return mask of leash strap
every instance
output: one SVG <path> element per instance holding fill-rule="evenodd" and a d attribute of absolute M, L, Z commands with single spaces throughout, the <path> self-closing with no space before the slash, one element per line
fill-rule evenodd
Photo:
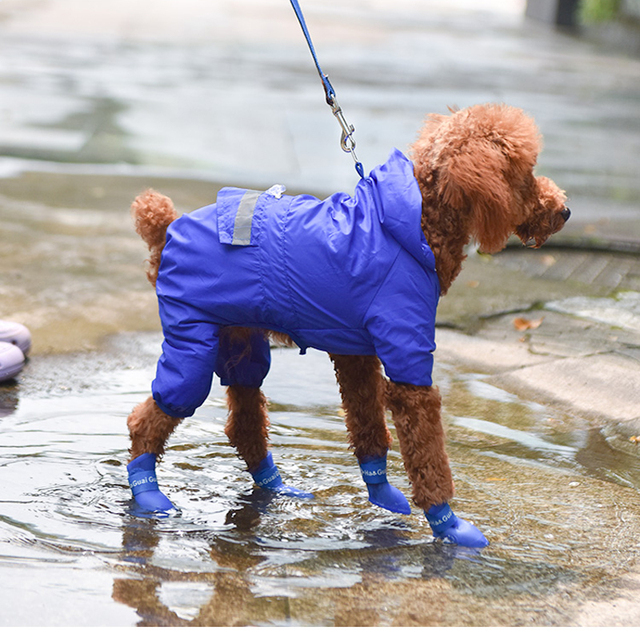
<path fill-rule="evenodd" d="M 364 179 L 364 169 L 362 164 L 358 159 L 355 153 L 355 148 L 356 144 L 353 135 L 355 127 L 347 123 L 340 106 L 337 101 L 335 91 L 332 86 L 327 75 L 321 69 L 315 49 L 301 9 L 298 0 L 290 0 L 307 42 L 317 70 L 322 82 L 325 93 L 326 102 L 330 106 L 342 129 L 341 139 L 340 144 L 343 151 L 350 153 L 354 159 L 356 171 L 360 177 Z"/>
<path fill-rule="evenodd" d="M 332 102 L 335 98 L 335 92 L 329 80 L 328 76 L 323 73 L 318 60 L 314 46 L 298 1 L 296 0 L 291 0 L 292 6 L 295 12 L 307 42 L 317 70 L 319 74 L 324 87 L 327 104 L 332 107 Z"/>

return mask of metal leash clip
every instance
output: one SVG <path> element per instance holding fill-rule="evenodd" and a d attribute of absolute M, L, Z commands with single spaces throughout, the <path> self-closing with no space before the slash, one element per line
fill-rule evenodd
<path fill-rule="evenodd" d="M 340 141 L 340 145 L 343 151 L 351 154 L 355 163 L 357 171 L 361 178 L 364 178 L 364 170 L 356 155 L 355 151 L 356 143 L 353 134 L 356 128 L 347 122 L 334 94 L 327 97 L 327 102 L 331 108 L 333 114 L 337 119 L 342 130 Z"/>

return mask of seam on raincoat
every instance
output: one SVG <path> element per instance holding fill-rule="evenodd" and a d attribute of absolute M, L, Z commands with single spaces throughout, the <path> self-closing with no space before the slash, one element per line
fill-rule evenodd
<path fill-rule="evenodd" d="M 370 309 L 386 284 L 389 276 L 396 263 L 404 253 L 402 247 L 400 247 L 394 259 L 381 282 L 376 292 L 373 296 L 365 314 L 365 328 L 371 337 L 372 335 L 369 326 L 370 322 L 380 315 L 371 316 Z M 430 287 L 435 297 L 435 301 L 434 308 L 437 309 L 439 298 L 439 283 L 437 275 L 434 277 L 435 281 L 435 286 L 430 286 L 430 277 L 422 265 L 418 262 L 420 268 L 423 272 L 426 280 L 426 285 Z M 387 361 L 381 360 L 386 371 Z M 428 354 L 433 360 L 433 351 L 430 351 Z M 434 310 L 433 317 L 434 327 L 436 314 Z M 430 376 L 430 386 L 433 383 L 431 375 Z M 376 356 L 380 357 L 376 348 Z"/>
<path fill-rule="evenodd" d="M 282 224 L 281 243 L 283 262 L 283 268 L 286 285 L 286 288 L 292 313 L 294 320 L 294 325 L 291 332 L 297 332 L 300 327 L 300 322 L 298 310 L 294 300 L 293 287 L 291 282 L 289 262 L 289 256 L 287 248 L 287 230 L 290 219 L 292 215 L 292 208 L 290 205 L 285 215 L 281 216 L 283 220 Z"/>

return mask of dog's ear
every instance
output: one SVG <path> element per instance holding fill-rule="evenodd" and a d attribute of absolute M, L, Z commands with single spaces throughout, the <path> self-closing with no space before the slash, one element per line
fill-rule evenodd
<path fill-rule="evenodd" d="M 525 199 L 534 186 L 533 171 L 541 145 L 541 139 L 534 121 L 519 109 L 505 105 L 476 105 L 449 117 L 446 149 L 439 153 L 440 157 L 438 164 L 440 193 L 444 204 L 470 211 L 470 232 L 484 252 L 496 252 L 503 248 L 508 238 L 525 213 Z"/>
<path fill-rule="evenodd" d="M 482 251 L 492 253 L 502 249 L 513 230 L 513 197 L 507 178 L 509 160 L 499 145 L 486 139 L 469 139 L 462 152 L 453 154 L 439 170 L 439 194 L 444 205 L 459 210 L 468 210 L 472 216 L 470 223 L 470 233 L 479 244 Z"/>

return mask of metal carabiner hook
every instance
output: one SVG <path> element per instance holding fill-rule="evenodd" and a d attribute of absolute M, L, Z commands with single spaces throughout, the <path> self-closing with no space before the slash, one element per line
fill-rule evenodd
<path fill-rule="evenodd" d="M 334 95 L 331 104 L 332 112 L 337 119 L 340 125 L 342 130 L 340 144 L 343 151 L 351 153 L 355 148 L 356 144 L 354 139 L 352 136 L 355 130 L 354 126 L 347 123 L 341 108 Z"/>
<path fill-rule="evenodd" d="M 360 177 L 364 178 L 364 170 L 356 155 L 355 151 L 356 143 L 353 134 L 355 130 L 354 126 L 347 123 L 341 108 L 338 103 L 334 93 L 331 95 L 327 95 L 327 101 L 339 123 L 342 130 L 340 141 L 340 145 L 343 151 L 351 154 L 356 166 L 356 169 Z"/>
<path fill-rule="evenodd" d="M 341 135 L 340 145 L 343 151 L 350 153 L 354 151 L 356 145 L 355 141 L 351 135 L 355 130 L 354 126 L 350 126 L 350 132 L 343 131 Z"/>

